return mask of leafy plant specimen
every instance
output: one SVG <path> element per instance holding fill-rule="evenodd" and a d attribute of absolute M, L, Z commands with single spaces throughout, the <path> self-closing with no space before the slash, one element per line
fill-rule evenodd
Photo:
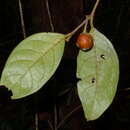
<path fill-rule="evenodd" d="M 86 19 L 71 32 L 65 35 L 57 33 L 41 33 L 35 34 L 27 38 L 20 43 L 13 51 L 9 57 L 4 68 L 1 79 L 0 84 L 7 87 L 11 90 L 13 94 L 12 98 L 16 99 L 24 97 L 34 93 L 40 89 L 51 77 L 54 73 L 58 66 L 61 60 L 64 50 L 65 41 L 69 41 L 74 34 L 84 25 L 84 29 L 77 39 L 76 46 L 80 49 L 79 54 L 77 60 L 77 78 L 81 79 L 77 84 L 79 97 L 87 120 L 94 120 L 100 117 L 103 113 L 109 106 L 111 104 L 116 92 L 118 82 L 119 74 L 119 63 L 117 55 L 110 41 L 94 27 L 93 23 L 95 11 L 98 5 L 100 0 L 96 0 L 96 2 L 90 14 L 86 16 Z M 54 129 L 56 129 L 62 126 L 67 118 L 74 112 L 79 109 L 81 105 L 65 117 L 57 127 L 57 120 L 56 103 L 55 101 L 54 109 L 56 117 L 54 120 L 55 124 Z M 35 117 L 36 122 L 36 126 L 38 126 L 38 118 L 37 113 Z M 25 34 L 24 29 L 22 34 Z"/>
<path fill-rule="evenodd" d="M 81 79 L 78 83 L 78 91 L 79 95 L 83 108 L 87 120 L 93 120 L 98 118 L 108 107 L 111 103 L 115 95 L 116 90 L 119 76 L 119 64 L 117 55 L 110 41 L 102 34 L 94 28 L 93 28 L 90 33 L 93 37 L 94 41 L 94 45 L 92 49 L 88 52 L 80 51 L 78 56 L 77 63 L 77 77 Z"/>
<path fill-rule="evenodd" d="M 58 66 L 60 61 L 63 54 L 65 41 L 65 35 L 57 33 L 38 33 L 27 38 L 20 43 L 13 51 L 9 57 L 4 68 L 1 79 L 1 84 L 6 86 L 10 89 L 12 90 L 13 94 L 12 98 L 15 99 L 19 98 L 24 97 L 33 93 L 40 89 L 50 78 L 53 74 Z"/>

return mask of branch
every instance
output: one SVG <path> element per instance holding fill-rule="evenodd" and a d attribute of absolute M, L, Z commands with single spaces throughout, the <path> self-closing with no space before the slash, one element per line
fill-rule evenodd
<path fill-rule="evenodd" d="M 69 42 L 70 38 L 84 25 L 85 23 L 84 31 L 82 32 L 85 32 L 89 21 L 90 21 L 90 27 L 93 28 L 94 27 L 93 22 L 95 13 L 100 1 L 101 0 L 97 0 L 94 6 L 90 15 L 86 15 L 86 19 L 79 25 L 71 32 L 66 35 L 66 41 Z M 91 29 L 90 28 L 90 30 L 91 30 Z"/>
<path fill-rule="evenodd" d="M 73 35 L 85 24 L 88 20 L 87 18 L 79 25 L 71 32 L 66 35 L 66 41 L 68 42 Z"/>
<path fill-rule="evenodd" d="M 72 116 L 73 113 L 77 112 L 77 109 L 78 111 L 81 107 L 82 109 L 82 105 L 78 105 L 76 108 L 66 115 L 62 121 L 61 121 L 57 127 L 58 130 L 66 121 L 67 119 L 68 121 L 68 118 Z"/>
<path fill-rule="evenodd" d="M 20 17 L 22 29 L 23 37 L 25 40 L 26 36 L 25 23 L 24 22 L 23 13 L 21 0 L 18 0 L 19 7 Z"/>
<path fill-rule="evenodd" d="M 92 29 L 94 27 L 93 22 L 96 10 L 99 4 L 100 0 L 97 0 L 90 15 L 91 19 L 90 17 L 90 25 Z"/>
<path fill-rule="evenodd" d="M 36 130 L 40 130 L 38 128 L 38 113 L 35 113 L 35 126 Z"/>
<path fill-rule="evenodd" d="M 54 32 L 54 26 L 52 21 L 52 17 L 50 11 L 48 0 L 46 0 L 46 6 L 48 15 L 51 28 L 51 31 Z"/>

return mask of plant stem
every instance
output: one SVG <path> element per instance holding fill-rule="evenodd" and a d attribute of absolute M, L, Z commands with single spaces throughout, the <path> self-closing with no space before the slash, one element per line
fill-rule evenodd
<path fill-rule="evenodd" d="M 36 130 L 38 130 L 38 114 L 36 112 L 35 117 L 35 126 Z"/>
<path fill-rule="evenodd" d="M 82 105 L 78 105 L 76 108 L 66 115 L 62 121 L 61 121 L 57 127 L 58 130 L 66 121 L 67 119 L 68 121 L 68 118 L 72 116 L 73 112 L 74 113 L 81 108 L 82 108 Z"/>
<path fill-rule="evenodd" d="M 59 93 L 58 96 L 59 97 L 63 96 L 72 90 L 72 88 L 69 88 Z"/>
<path fill-rule="evenodd" d="M 50 121 L 49 119 L 48 121 L 47 121 L 51 130 L 54 130 L 51 122 Z"/>
<path fill-rule="evenodd" d="M 90 16 L 88 14 L 86 17 L 87 20 L 84 26 L 83 34 L 84 33 L 88 32 L 87 31 L 87 26 L 90 19 Z"/>
<path fill-rule="evenodd" d="M 54 130 L 57 130 L 57 108 L 55 103 L 54 110 Z"/>
<path fill-rule="evenodd" d="M 90 15 L 91 19 L 90 17 L 90 25 L 92 29 L 94 26 L 93 22 L 95 14 L 95 12 L 99 4 L 100 0 L 96 0 L 96 2 Z"/>
<path fill-rule="evenodd" d="M 90 25 L 91 29 L 90 30 L 94 27 L 93 23 L 95 12 L 100 1 L 101 0 L 96 0 L 96 2 L 93 8 L 91 13 L 89 14 L 91 15 L 87 15 L 85 20 L 79 25 L 71 32 L 67 34 L 65 39 L 66 39 L 67 42 L 69 42 L 70 38 L 84 25 L 85 23 L 85 26 L 83 32 L 88 32 L 86 30 L 88 23 L 89 19 L 90 21 Z"/>
<path fill-rule="evenodd" d="M 20 16 L 21 24 L 23 36 L 24 40 L 26 37 L 25 25 L 23 15 L 22 5 L 21 0 L 18 0 L 19 8 Z"/>
<path fill-rule="evenodd" d="M 81 24 L 77 26 L 74 30 L 66 35 L 66 41 L 68 42 L 73 35 L 87 22 L 85 21 L 88 21 L 86 18 Z"/>
<path fill-rule="evenodd" d="M 52 21 L 52 17 L 50 12 L 50 8 L 49 5 L 48 0 L 46 0 L 46 6 L 48 15 L 51 28 L 51 31 L 54 32 L 54 26 Z"/>

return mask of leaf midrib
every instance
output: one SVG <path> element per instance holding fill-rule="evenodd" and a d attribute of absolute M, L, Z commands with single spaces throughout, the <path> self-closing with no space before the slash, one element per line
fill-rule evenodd
<path fill-rule="evenodd" d="M 38 59 L 34 61 L 36 62 L 34 62 L 28 67 L 29 69 L 23 74 L 22 75 L 19 79 L 19 80 L 23 80 L 21 79 L 29 72 L 33 65 L 34 66 L 37 62 L 38 60 L 39 62 L 39 59 L 46 55 L 49 50 L 50 52 L 53 47 L 58 45 L 61 41 L 65 39 L 66 38 L 61 38 L 61 39 L 53 44 L 51 45 L 53 46 L 49 46 L 51 47 L 47 49 L 44 53 L 42 52 L 43 55 L 41 57 L 41 55 L 37 58 Z M 15 85 L 17 83 L 16 81 Z"/>

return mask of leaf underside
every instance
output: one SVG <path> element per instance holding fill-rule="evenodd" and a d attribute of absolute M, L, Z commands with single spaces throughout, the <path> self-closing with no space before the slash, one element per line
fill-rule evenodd
<path fill-rule="evenodd" d="M 20 43 L 13 51 L 9 57 L 4 68 L 1 79 L 1 85 L 5 85 L 7 87 L 11 90 L 13 94 L 12 98 L 15 99 L 21 98 L 29 95 L 32 94 L 40 89 L 50 78 L 54 73 L 57 67 L 58 66 L 63 54 L 65 41 L 65 37 L 63 34 L 53 33 L 37 33 L 27 38 Z"/>
<path fill-rule="evenodd" d="M 90 33 L 93 37 L 94 41 L 94 45 L 92 49 L 90 51 L 86 52 L 80 51 L 77 60 L 77 77 L 82 80 L 80 80 L 77 84 L 78 88 L 78 92 L 81 103 L 82 104 L 86 119 L 89 120 L 94 120 L 100 117 L 103 113 L 109 106 L 111 104 L 116 92 L 119 76 L 119 63 L 117 55 L 110 41 L 102 34 L 97 30 L 94 27 Z"/>

